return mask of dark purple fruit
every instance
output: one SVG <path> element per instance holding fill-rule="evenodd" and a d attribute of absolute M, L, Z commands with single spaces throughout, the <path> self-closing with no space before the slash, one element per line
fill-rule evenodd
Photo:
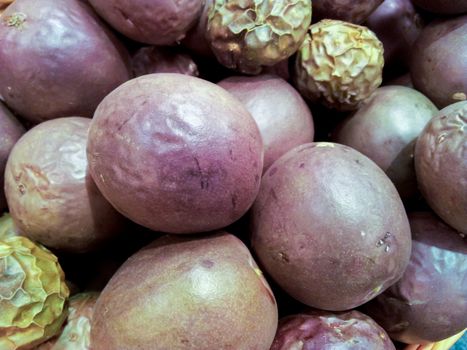
<path fill-rule="evenodd" d="M 335 19 L 359 24 L 365 21 L 365 20 L 384 0 L 313 0 L 312 2 L 313 16 L 314 22 L 323 19 Z"/>
<path fill-rule="evenodd" d="M 443 15 L 447 14 L 452 15 L 466 13 L 467 11 L 467 0 L 412 0 L 414 4 L 428 11 Z"/>

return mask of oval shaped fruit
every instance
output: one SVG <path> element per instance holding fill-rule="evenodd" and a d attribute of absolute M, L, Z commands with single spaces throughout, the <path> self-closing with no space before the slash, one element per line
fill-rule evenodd
<path fill-rule="evenodd" d="M 467 61 L 465 58 L 467 55 L 467 15 L 456 17 L 446 17 L 437 19 L 427 25 L 422 31 L 420 35 L 414 44 L 412 51 L 413 52 L 410 65 L 410 70 L 413 83 L 416 89 L 420 91 L 433 101 L 440 109 L 459 101 L 467 99 Z"/>
<path fill-rule="evenodd" d="M 396 348 L 385 331 L 376 322 L 366 315 L 358 311 L 352 311 L 341 313 L 334 313 L 323 311 L 313 310 L 305 313 L 288 316 L 280 320 L 277 332 L 271 350 L 333 350 L 337 349 L 342 350 L 366 350 L 370 349 L 387 350 L 395 350 Z"/>
<path fill-rule="evenodd" d="M 66 302 L 69 295 L 69 291 L 64 280 L 64 274 L 55 255 L 43 247 L 34 243 L 25 237 L 15 236 L 0 240 L 0 298 L 0 349 L 5 350 L 19 350 L 34 349 L 35 346 L 57 334 L 67 316 L 67 306 Z"/>
<path fill-rule="evenodd" d="M 384 1 L 382 0 L 313 0 L 312 2 L 314 17 L 319 20 L 324 19 L 335 19 L 354 23 L 358 24 L 364 22 L 367 17 Z"/>
<path fill-rule="evenodd" d="M 125 49 L 85 2 L 78 0 L 17 0 L 2 14 L 0 29 L 0 93 L 8 106 L 25 118 L 34 122 L 73 115 L 90 117 L 103 97 L 130 77 Z"/>
<path fill-rule="evenodd" d="M 86 149 L 90 119 L 79 117 L 66 117 L 44 122 L 29 130 L 15 145 L 8 160 L 5 173 L 5 191 L 11 215 L 20 233 L 49 247 L 74 252 L 84 252 L 95 248 L 119 232 L 122 218 L 104 198 L 98 190 L 89 174 Z"/>
<path fill-rule="evenodd" d="M 242 73 L 257 74 L 261 72 L 262 66 L 271 66 L 291 56 L 296 52 L 304 37 L 311 22 L 311 0 L 279 0 L 273 1 L 263 0 L 246 2 L 239 0 L 216 0 L 208 15 L 206 37 L 215 55 L 220 63 L 229 68 L 236 69 Z"/>
<path fill-rule="evenodd" d="M 263 164 L 263 145 L 257 125 L 242 103 L 219 86 L 198 78 L 179 74 L 161 73 L 139 77 L 124 84 L 107 96 L 98 108 L 92 122 L 88 144 L 88 156 L 91 174 L 100 190 L 115 208 L 135 222 L 156 231 L 175 233 L 192 233 L 212 230 L 224 227 L 239 219 L 250 207 L 258 193 Z"/>
<path fill-rule="evenodd" d="M 461 14 L 467 12 L 467 0 L 454 0 L 456 1 L 448 0 L 412 0 L 414 4 L 428 11 L 433 12 L 437 14 L 451 14 L 449 15 Z"/>
<path fill-rule="evenodd" d="M 312 102 L 321 103 L 330 108 L 341 110 L 348 110 L 357 109 L 360 103 L 372 94 L 382 82 L 382 72 L 384 63 L 383 54 L 383 46 L 374 33 L 365 27 L 337 20 L 323 20 L 312 25 L 297 53 L 294 70 L 295 76 L 295 83 L 299 91 Z"/>
<path fill-rule="evenodd" d="M 8 213 L 4 213 L 0 218 L 0 240 L 3 240 L 9 237 L 18 235 L 18 231 L 14 224 L 13 219 L 12 219 L 10 214 Z"/>
<path fill-rule="evenodd" d="M 413 196 L 416 192 L 417 184 L 413 160 L 415 143 L 416 139 L 429 121 L 437 114 L 438 110 L 434 104 L 426 97 L 416 90 L 401 86 L 386 86 L 377 89 L 362 105 L 359 110 L 342 122 L 337 128 L 333 137 L 334 141 L 351 147 L 363 153 L 383 169 L 396 186 L 402 198 L 407 199 Z"/>
<path fill-rule="evenodd" d="M 467 159 L 464 152 L 467 145 L 467 100 L 449 106 L 441 110 L 438 115 L 429 122 L 417 140 L 415 150 L 415 169 L 420 191 L 431 208 L 448 224 L 460 232 L 467 233 L 467 218 L 465 214 L 467 210 Z"/>
<path fill-rule="evenodd" d="M 412 254 L 409 264 L 402 278 L 387 290 L 365 306 L 365 311 L 387 330 L 391 338 L 410 344 L 421 344 L 438 341 L 451 337 L 467 327 L 467 241 L 455 231 L 430 212 L 418 212 L 409 214 L 409 218 L 413 237 Z"/>
<path fill-rule="evenodd" d="M 132 1 L 120 0 L 109 1 L 105 0 L 88 0 L 99 15 L 103 18 L 115 29 L 131 39 L 148 44 L 159 45 L 168 45 L 173 44 L 182 39 L 198 18 L 204 2 L 200 0 L 180 0 L 176 1 L 166 0 L 159 0 L 155 1 L 145 0 L 134 0 Z"/>
<path fill-rule="evenodd" d="M 270 288 L 245 245 L 234 236 L 225 232 L 209 236 L 200 236 L 191 239 L 173 236 L 166 236 L 155 241 L 129 258 L 115 274 L 102 292 L 97 302 L 91 329 L 91 341 L 93 350 L 107 350 L 120 348 L 128 350 L 202 349 L 207 350 L 227 349 L 250 350 L 269 350 L 277 327 L 277 306 Z"/>
<path fill-rule="evenodd" d="M 84 292 L 72 296 L 69 300 L 69 313 L 64 326 L 59 336 L 50 340 L 47 342 L 40 345 L 36 350 L 91 350 L 90 338 L 91 324 L 94 312 L 94 308 L 99 294 L 98 292 Z"/>
<path fill-rule="evenodd" d="M 357 151 L 340 144 L 317 142 L 296 147 L 277 160 L 264 174 L 259 194 L 252 208 L 252 245 L 262 266 L 288 294 L 305 304 L 324 310 L 339 311 L 354 308 L 372 299 L 400 278 L 409 261 L 411 244 L 409 223 L 401 200 L 392 182 L 375 163 Z"/>
<path fill-rule="evenodd" d="M 8 208 L 4 192 L 4 176 L 7 160 L 12 148 L 18 140 L 26 131 L 24 127 L 4 105 L 1 101 L 0 104 L 0 136 L 1 134 L 0 143 L 0 210 Z"/>
<path fill-rule="evenodd" d="M 313 141 L 314 129 L 312 115 L 304 100 L 296 90 L 284 80 L 274 75 L 262 75 L 255 77 L 248 77 L 234 76 L 223 80 L 217 84 L 230 92 L 244 104 L 257 123 L 263 140 L 264 148 L 264 159 L 263 172 L 277 159 L 285 153 L 296 146 Z"/>
<path fill-rule="evenodd" d="M 172 51 L 168 48 L 150 46 L 139 48 L 132 57 L 131 64 L 133 75 L 135 78 L 143 75 L 155 73 L 177 73 L 195 76 L 199 75 L 198 69 L 196 64 L 189 55 Z"/>

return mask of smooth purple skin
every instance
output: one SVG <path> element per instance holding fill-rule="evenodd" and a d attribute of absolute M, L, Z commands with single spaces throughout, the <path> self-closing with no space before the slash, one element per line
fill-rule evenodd
<path fill-rule="evenodd" d="M 140 77 L 127 82 L 107 96 L 97 109 L 92 122 L 88 146 L 88 156 L 91 174 L 105 197 L 123 214 L 137 223 L 153 230 L 174 233 L 193 233 L 225 227 L 240 218 L 252 204 L 258 192 L 263 165 L 263 145 L 259 130 L 253 118 L 240 101 L 219 86 L 198 78 L 180 74 L 160 73 Z"/>
<path fill-rule="evenodd" d="M 313 0 L 312 4 L 313 18 L 314 23 L 322 19 L 336 19 L 359 24 L 365 21 L 368 17 L 384 0 Z"/>
<path fill-rule="evenodd" d="M 456 102 L 467 99 L 467 15 L 462 16 L 441 18 L 432 22 L 425 27 L 416 41 L 412 49 L 413 54 L 411 59 L 410 70 L 413 83 L 416 89 L 420 91 L 433 101 L 440 109 Z"/>
<path fill-rule="evenodd" d="M 139 42 L 155 45 L 169 45 L 174 44 L 184 38 L 187 31 L 193 26 L 200 15 L 203 5 L 203 0 L 180 0 L 176 1 L 170 0 L 89 0 L 89 2 L 94 8 L 98 14 L 116 30 L 129 38 Z"/>
<path fill-rule="evenodd" d="M 312 142 L 314 135 L 314 127 L 312 115 L 306 103 L 301 96 L 289 83 L 275 75 L 262 75 L 253 77 L 244 77 L 240 76 L 230 77 L 221 81 L 218 85 L 230 92 L 243 103 L 255 120 L 259 128 L 264 143 L 264 161 L 263 172 L 277 159 L 291 149 L 302 144 Z"/>
<path fill-rule="evenodd" d="M 205 0 L 203 8 L 196 25 L 193 26 L 190 31 L 188 31 L 185 38 L 183 39 L 182 44 L 194 53 L 202 57 L 208 58 L 215 59 L 215 56 L 206 37 L 206 32 L 208 21 L 208 16 L 210 8 L 214 1 L 215 0 Z"/>
<path fill-rule="evenodd" d="M 439 14 L 447 14 L 452 15 L 461 14 L 467 12 L 467 0 L 411 0 L 414 4 L 428 11 L 433 12 Z"/>
<path fill-rule="evenodd" d="M 467 188 L 467 159 L 464 154 L 467 146 L 467 100 L 449 106 L 443 109 L 429 123 L 418 138 L 415 149 L 415 168 L 418 182 L 421 193 L 435 213 L 439 216 L 449 225 L 460 232 L 467 233 Z"/>
<path fill-rule="evenodd" d="M 252 246 L 261 264 L 275 282 L 290 295 L 304 304 L 324 310 L 339 311 L 351 309 L 368 301 L 383 291 L 400 278 L 409 260 L 411 242 L 409 224 L 402 202 L 393 184 L 380 168 L 367 157 L 347 146 L 331 143 L 322 142 L 298 146 L 284 155 L 267 170 L 263 177 L 259 194 L 252 208 Z"/>
<path fill-rule="evenodd" d="M 132 57 L 131 64 L 132 72 L 134 77 L 138 77 L 143 75 L 157 73 L 177 73 L 195 76 L 199 75 L 198 69 L 196 64 L 189 55 L 175 52 L 168 48 L 151 46 L 143 47 L 136 51 Z"/>
<path fill-rule="evenodd" d="M 279 321 L 279 326 L 271 350 L 367 350 L 371 349 L 386 350 L 395 350 L 395 347 L 386 332 L 375 322 L 371 318 L 360 312 L 356 311 L 351 311 L 343 313 L 334 313 L 323 311 L 309 311 L 309 312 L 290 316 L 283 318 Z"/>
<path fill-rule="evenodd" d="M 4 104 L 0 102 L 0 175 L 0 209 L 3 210 L 7 209 L 7 204 L 4 192 L 4 174 L 8 157 L 14 145 L 25 132 L 26 131 L 24 127 L 7 108 Z"/>
<path fill-rule="evenodd" d="M 10 108 L 29 121 L 38 122 L 73 115 L 91 117 L 99 102 L 112 90 L 130 78 L 128 63 L 128 54 L 112 33 L 85 2 L 78 0 L 15 0 L 3 14 L 0 23 L 0 95 Z M 25 18 L 23 24 L 19 18 Z"/>
<path fill-rule="evenodd" d="M 430 212 L 418 212 L 409 214 L 409 218 L 413 237 L 412 254 L 409 264 L 402 278 L 386 291 L 364 307 L 364 311 L 376 320 L 389 334 L 393 339 L 410 344 L 422 344 L 439 341 L 450 337 L 467 328 L 467 241 L 455 231 Z"/>
<path fill-rule="evenodd" d="M 413 89 L 401 86 L 386 86 L 377 89 L 375 93 L 368 99 L 364 103 L 360 109 L 341 123 L 337 128 L 333 136 L 335 142 L 347 145 L 363 153 L 383 169 L 395 185 L 403 199 L 412 198 L 417 192 L 417 185 L 413 159 L 414 148 L 416 139 L 426 125 L 438 112 L 436 106 L 427 98 L 419 92 Z"/>
<path fill-rule="evenodd" d="M 385 0 L 367 19 L 365 25 L 376 34 L 379 40 L 383 43 L 385 67 L 395 66 L 408 68 L 410 56 L 413 44 L 421 32 L 423 25 L 421 17 L 417 12 L 410 0 Z"/>
<path fill-rule="evenodd" d="M 26 132 L 15 145 L 10 153 L 5 172 L 5 192 L 11 216 L 20 233 L 51 248 L 77 253 L 93 250 L 120 232 L 123 219 L 99 192 L 88 171 L 88 163 L 86 157 L 86 146 L 91 119 L 79 117 L 66 117 L 44 122 Z"/>

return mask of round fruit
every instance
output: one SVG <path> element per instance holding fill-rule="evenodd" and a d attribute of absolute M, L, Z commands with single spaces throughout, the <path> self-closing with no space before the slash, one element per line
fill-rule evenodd
<path fill-rule="evenodd" d="M 417 140 L 415 151 L 415 169 L 420 191 L 432 209 L 448 224 L 460 232 L 467 233 L 467 218 L 465 214 L 467 210 L 467 159 L 464 154 L 467 146 L 467 100 L 449 106 L 441 110 L 438 115 L 429 122 Z"/>
<path fill-rule="evenodd" d="M 384 0 L 313 0 L 312 3 L 314 16 L 318 19 L 336 19 L 359 24 L 363 22 Z"/>
<path fill-rule="evenodd" d="M 395 350 L 394 345 L 385 331 L 375 322 L 369 317 L 362 313 L 357 311 L 353 311 L 342 313 L 332 313 L 324 311 L 316 311 L 312 310 L 305 313 L 289 316 L 280 320 L 278 330 L 274 341 L 271 350 L 333 350 L 337 349 L 342 350 L 366 350 L 370 349 L 387 350 Z"/>
<path fill-rule="evenodd" d="M 467 15 L 456 17 L 446 17 L 435 20 L 426 26 L 423 30 L 413 46 L 410 67 L 411 76 L 415 87 L 429 98 L 440 108 L 444 107 L 459 101 L 467 99 L 467 59 L 464 58 L 467 56 Z"/>
<path fill-rule="evenodd" d="M 199 75 L 198 69 L 196 64 L 189 55 L 175 52 L 167 48 L 149 46 L 147 47 L 143 47 L 136 51 L 132 58 L 131 65 L 134 77 L 138 77 L 143 75 L 155 73 L 177 73 L 195 76 Z"/>
<path fill-rule="evenodd" d="M 196 25 L 188 32 L 187 32 L 186 36 L 182 42 L 182 44 L 194 53 L 200 56 L 207 58 L 215 58 L 214 54 L 211 49 L 209 42 L 207 41 L 206 34 L 208 19 L 209 12 L 212 6 L 213 6 L 214 0 L 205 0 L 203 9 Z"/>
<path fill-rule="evenodd" d="M 467 12 L 467 0 L 412 0 L 414 4 L 426 10 L 439 14 L 448 14 L 452 15 L 457 14 L 461 14 Z"/>
<path fill-rule="evenodd" d="M 255 77 L 228 77 L 217 84 L 230 92 L 244 104 L 257 123 L 264 143 L 264 164 L 263 169 L 265 170 L 277 159 L 285 153 L 296 146 L 313 141 L 314 131 L 313 119 L 310 111 L 304 100 L 296 90 L 284 80 L 274 75 L 262 75 Z"/>
<path fill-rule="evenodd" d="M 10 214 L 6 213 L 4 213 L 0 218 L 0 240 L 3 240 L 9 237 L 18 235 L 18 231 L 14 224 L 13 219 L 12 219 Z"/>
<path fill-rule="evenodd" d="M 4 105 L 0 101 L 0 136 L 1 134 L 0 143 L 0 210 L 8 208 L 4 192 L 4 174 L 7 160 L 12 148 L 21 136 L 25 133 L 25 129 L 22 125 Z"/>
<path fill-rule="evenodd" d="M 420 344 L 439 341 L 452 336 L 467 328 L 467 244 L 466 240 L 454 230 L 445 224 L 434 215 L 428 212 L 418 212 L 409 215 L 410 224 L 413 237 L 412 254 L 409 264 L 402 278 L 382 294 L 365 306 L 365 310 L 382 326 L 386 329 L 392 338 L 410 344 Z"/>
<path fill-rule="evenodd" d="M 313 103 L 321 103 L 330 108 L 341 110 L 349 110 L 356 109 L 363 100 L 372 94 L 382 81 L 382 72 L 384 63 L 383 54 L 383 46 L 376 36 L 368 28 L 336 20 L 323 20 L 310 26 L 310 31 L 301 45 L 297 54 L 295 66 L 295 83 L 300 92 Z"/>
<path fill-rule="evenodd" d="M 252 209 L 252 245 L 263 267 L 279 285 L 293 297 L 307 305 L 325 310 L 338 311 L 354 308 L 372 299 L 400 278 L 409 261 L 411 241 L 409 223 L 401 200 L 392 182 L 375 163 L 360 153 L 347 146 L 331 143 L 318 142 L 297 147 L 287 153 L 276 161 L 263 176 L 260 191 Z"/>
<path fill-rule="evenodd" d="M 411 198 L 416 192 L 417 184 L 413 160 L 415 143 L 416 139 L 426 125 L 438 112 L 436 106 L 427 98 L 416 90 L 401 86 L 387 86 L 379 88 L 365 101 L 357 112 L 345 120 L 338 126 L 333 139 L 338 143 L 347 145 L 363 153 L 383 169 L 396 186 L 402 198 Z"/>
<path fill-rule="evenodd" d="M 263 164 L 263 145 L 257 125 L 242 103 L 219 86 L 197 78 L 179 74 L 161 73 L 139 77 L 124 84 L 107 96 L 97 109 L 91 125 L 88 147 L 88 158 L 92 175 L 103 195 L 122 213 L 137 223 L 157 231 L 176 233 L 192 233 L 212 230 L 224 227 L 239 219 L 250 207 L 258 193 Z"/>
<path fill-rule="evenodd" d="M 103 97 L 123 82 L 129 79 L 129 70 L 127 66 L 127 54 L 123 47 L 84 1 L 76 0 L 16 0 L 2 15 L 0 26 L 0 93 L 7 105 L 23 117 L 34 122 L 73 115 L 90 117 Z"/>
<path fill-rule="evenodd" d="M 66 301 L 70 292 L 64 280 L 64 274 L 55 256 L 45 248 L 34 243 L 25 237 L 13 236 L 0 241 L 0 350 L 19 350 L 34 349 L 36 345 L 56 335 L 60 330 L 61 326 L 67 315 Z"/>
<path fill-rule="evenodd" d="M 119 232 L 122 218 L 100 194 L 88 172 L 86 149 L 90 119 L 78 117 L 69 117 L 56 119 L 44 122 L 29 130 L 15 145 L 8 160 L 5 173 L 5 191 L 11 215 L 20 233 L 51 248 L 76 252 L 81 252 L 91 250 Z"/>
<path fill-rule="evenodd" d="M 234 236 L 225 232 L 209 236 L 200 236 L 191 239 L 173 236 L 166 236 L 155 241 L 132 256 L 115 274 L 102 292 L 97 302 L 91 329 L 91 341 L 93 350 L 114 349 L 139 350 L 177 350 L 192 349 L 215 350 L 219 349 L 258 350 L 269 350 L 277 327 L 277 307 L 275 299 L 267 283 L 248 250 L 241 241 Z"/>
<path fill-rule="evenodd" d="M 254 74 L 260 73 L 263 66 L 271 66 L 291 56 L 296 52 L 302 41 L 311 22 L 311 0 L 280 0 L 274 1 L 262 0 L 245 2 L 241 0 L 215 0 L 208 16 L 208 23 L 206 37 L 213 51 L 219 62 L 229 68 L 238 70 L 243 73 Z"/>
<path fill-rule="evenodd" d="M 88 0 L 99 15 L 103 18 L 114 28 L 128 37 L 134 40 L 149 44 L 158 45 L 166 45 L 173 44 L 184 38 L 186 32 L 194 25 L 200 14 L 203 4 L 203 0 L 180 0 L 176 1 L 168 0 L 159 0 L 155 1 L 147 0 L 115 0 L 111 1 L 103 0 Z"/>

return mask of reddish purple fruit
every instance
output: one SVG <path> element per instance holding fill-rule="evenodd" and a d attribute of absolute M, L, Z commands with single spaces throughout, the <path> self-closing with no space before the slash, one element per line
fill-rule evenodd
<path fill-rule="evenodd" d="M 359 24 L 365 21 L 365 20 L 384 0 L 313 0 L 312 2 L 313 16 L 314 22 L 323 19 L 336 19 L 348 22 Z"/>
<path fill-rule="evenodd" d="M 240 101 L 219 86 L 198 78 L 177 74 L 162 73 L 142 76 L 127 82 L 108 95 L 99 106 L 92 121 L 88 146 L 88 156 L 91 173 L 101 191 L 117 210 L 137 223 L 157 231 L 176 233 L 192 233 L 217 229 L 227 226 L 241 217 L 252 204 L 258 192 L 263 165 L 263 146 L 261 136 L 255 121 Z"/>
<path fill-rule="evenodd" d="M 466 13 L 467 11 L 467 0 L 412 0 L 414 4 L 428 11 L 433 12 L 437 14 L 445 15 L 447 14 L 452 15 Z"/>

